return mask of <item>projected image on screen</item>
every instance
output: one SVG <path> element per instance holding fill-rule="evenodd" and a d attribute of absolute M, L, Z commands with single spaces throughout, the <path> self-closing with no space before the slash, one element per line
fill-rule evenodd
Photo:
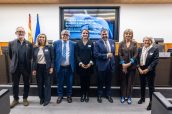
<path fill-rule="evenodd" d="M 71 39 L 80 39 L 81 37 L 81 31 L 84 29 L 88 29 L 90 33 L 90 39 L 97 39 L 101 38 L 101 37 L 100 33 L 102 29 L 107 29 L 109 32 L 109 37 L 110 39 L 114 39 L 115 30 L 116 28 L 115 24 L 116 14 L 116 9 L 112 8 L 108 9 L 99 9 L 101 8 L 93 9 L 94 8 L 88 9 L 90 8 L 82 9 L 64 8 L 63 10 L 64 20 L 63 24 L 65 25 L 61 28 L 69 30 L 71 35 L 70 38 Z"/>

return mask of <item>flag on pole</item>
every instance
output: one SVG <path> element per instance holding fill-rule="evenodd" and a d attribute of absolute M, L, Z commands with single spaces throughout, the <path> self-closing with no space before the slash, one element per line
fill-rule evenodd
<path fill-rule="evenodd" d="M 39 19 L 39 15 L 37 13 L 37 19 L 36 28 L 35 32 L 34 43 L 36 43 L 37 37 L 40 33 L 40 28 Z"/>
<path fill-rule="evenodd" d="M 29 13 L 29 17 L 28 30 L 28 41 L 32 43 L 33 43 L 33 38 L 31 25 L 31 15 Z"/>

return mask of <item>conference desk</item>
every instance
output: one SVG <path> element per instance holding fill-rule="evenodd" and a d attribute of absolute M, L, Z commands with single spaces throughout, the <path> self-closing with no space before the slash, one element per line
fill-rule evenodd
<path fill-rule="evenodd" d="M 164 58 L 160 57 L 159 60 L 159 62 L 157 66 L 156 71 L 155 85 L 158 86 L 172 86 L 172 57 Z M 7 84 L 11 83 L 11 77 L 9 71 L 9 60 L 8 56 L 4 54 L 0 56 L 0 84 Z M 112 86 L 119 86 L 120 84 L 120 78 L 119 71 L 120 71 L 118 62 L 120 58 L 116 57 L 116 65 L 115 72 L 113 74 L 112 82 Z M 91 77 L 91 86 L 96 86 L 97 84 L 96 69 L 95 72 Z M 135 86 L 139 86 L 140 85 L 138 73 L 137 71 L 135 78 L 134 84 Z M 74 81 L 74 85 L 80 85 L 79 82 L 79 78 L 77 74 L 75 72 Z M 35 76 L 32 76 L 31 79 L 31 84 L 36 84 L 36 80 Z M 52 82 L 53 85 L 56 85 L 56 78 L 55 74 L 54 74 Z M 21 82 L 22 84 L 22 80 L 21 78 Z"/>

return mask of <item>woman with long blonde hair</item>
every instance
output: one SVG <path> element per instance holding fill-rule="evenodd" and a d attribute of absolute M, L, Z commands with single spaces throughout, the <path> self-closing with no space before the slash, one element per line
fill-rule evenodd
<path fill-rule="evenodd" d="M 33 58 L 32 71 L 32 75 L 36 76 L 38 87 L 38 93 L 40 100 L 40 104 L 44 106 L 48 105 L 51 99 L 51 74 L 53 73 L 54 61 L 54 57 L 53 50 L 52 46 L 48 45 L 47 40 L 47 36 L 44 34 L 39 34 L 37 38 L 37 41 L 35 47 L 34 45 L 33 54 Z"/>
<path fill-rule="evenodd" d="M 119 53 L 121 68 L 121 75 L 120 73 L 121 81 L 121 100 L 120 98 L 121 103 L 124 103 L 126 99 L 127 101 L 127 103 L 130 104 L 132 103 L 132 98 L 131 100 L 132 94 L 132 89 L 134 78 L 136 71 L 136 65 L 137 49 L 137 44 L 134 40 L 133 42 L 133 30 L 131 29 L 127 29 L 125 30 L 123 35 L 124 39 L 121 43 L 120 41 L 119 48 Z"/>

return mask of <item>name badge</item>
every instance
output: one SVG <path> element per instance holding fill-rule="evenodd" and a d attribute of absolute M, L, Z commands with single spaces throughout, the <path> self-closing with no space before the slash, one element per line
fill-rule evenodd
<path fill-rule="evenodd" d="M 150 55 L 153 55 L 153 53 L 150 53 Z"/>
<path fill-rule="evenodd" d="M 45 52 L 48 52 L 48 49 L 45 49 Z"/>
<path fill-rule="evenodd" d="M 28 47 L 28 44 L 26 44 L 26 47 Z"/>
<path fill-rule="evenodd" d="M 114 45 L 111 46 L 114 47 Z"/>
<path fill-rule="evenodd" d="M 88 45 L 88 47 L 91 47 L 91 45 Z"/>

